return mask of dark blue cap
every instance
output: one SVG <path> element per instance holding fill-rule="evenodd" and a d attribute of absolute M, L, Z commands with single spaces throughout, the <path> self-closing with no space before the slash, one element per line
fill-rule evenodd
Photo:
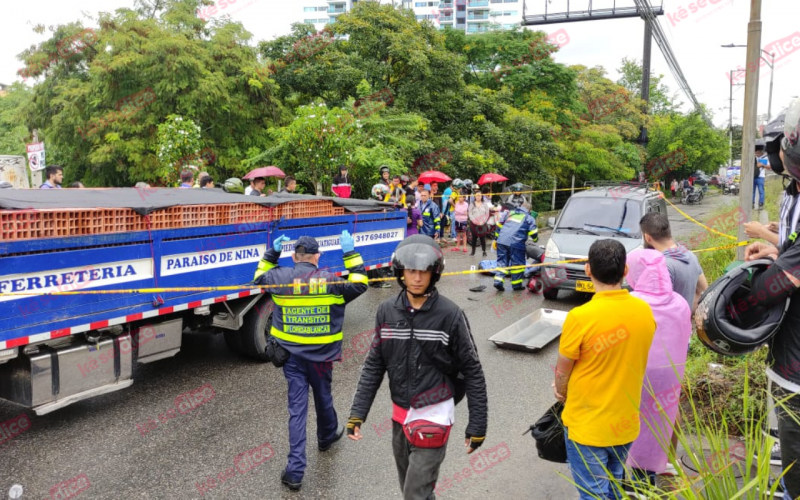
<path fill-rule="evenodd" d="M 307 236 L 301 236 L 296 242 L 294 247 L 295 253 L 308 254 L 315 254 L 319 253 L 319 246 L 317 242 L 314 238 Z M 298 253 L 298 247 L 302 247 L 303 251 Z"/>

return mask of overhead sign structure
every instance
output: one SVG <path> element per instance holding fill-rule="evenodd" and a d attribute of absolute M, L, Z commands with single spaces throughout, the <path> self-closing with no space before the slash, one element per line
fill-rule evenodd
<path fill-rule="evenodd" d="M 26 145 L 30 170 L 34 172 L 44 170 L 46 166 L 45 157 L 44 142 L 39 142 Z"/>

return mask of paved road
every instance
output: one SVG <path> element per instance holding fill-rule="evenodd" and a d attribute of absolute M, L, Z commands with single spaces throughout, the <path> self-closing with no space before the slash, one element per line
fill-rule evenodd
<path fill-rule="evenodd" d="M 185 335 L 181 352 L 175 358 L 137 367 L 132 388 L 84 401 L 43 417 L 31 415 L 31 428 L 0 446 L 0 497 L 16 482 L 25 488 L 24 498 L 54 498 L 60 483 L 84 474 L 90 486 L 78 495 L 80 499 L 309 498 L 352 499 L 401 498 L 391 452 L 391 432 L 384 430 L 392 411 L 386 382 L 378 394 L 360 442 L 343 441 L 326 454 L 316 452 L 313 410 L 309 420 L 308 469 L 301 493 L 289 493 L 278 483 L 288 448 L 286 430 L 286 385 L 281 372 L 270 365 L 243 360 L 230 353 L 221 336 Z M 492 498 L 576 499 L 575 489 L 560 475 L 569 473 L 565 466 L 538 460 L 532 438 L 521 434 L 553 401 L 550 385 L 557 348 L 557 341 L 536 355 L 498 349 L 486 339 L 543 305 L 543 298 L 524 292 L 497 294 L 491 287 L 491 278 L 473 276 L 446 279 L 439 289 L 467 311 L 487 379 L 490 406 L 489 433 L 483 451 L 501 445 L 509 451 L 503 461 L 490 466 L 466 455 L 461 437 L 467 421 L 466 404 L 457 407 L 457 421 L 440 476 L 442 487 L 439 498 L 479 499 Z M 397 284 L 391 289 L 371 290 L 348 308 L 344 346 L 358 345 L 373 326 L 376 306 L 398 292 Z M 362 354 L 357 353 L 334 368 L 334 397 L 340 418 L 346 418 L 359 373 Z M 211 400 L 191 411 L 168 419 L 165 412 L 174 407 L 176 397 L 206 384 L 214 388 Z M 467 269 L 481 259 L 448 252 L 447 270 Z M 567 310 L 587 299 L 574 293 L 561 295 L 557 302 L 546 302 L 547 307 Z M 240 472 L 234 467 L 249 468 L 240 455 L 258 447 L 272 457 L 260 464 L 250 459 L 250 471 Z M 0 400 L 0 423 L 20 414 L 21 408 Z M 686 210 L 701 217 L 724 199 L 720 198 Z M 208 478 L 231 475 L 208 490 Z M 488 285 L 485 292 L 473 293 L 466 289 L 477 284 Z M 675 223 L 676 235 L 684 234 L 681 223 Z"/>

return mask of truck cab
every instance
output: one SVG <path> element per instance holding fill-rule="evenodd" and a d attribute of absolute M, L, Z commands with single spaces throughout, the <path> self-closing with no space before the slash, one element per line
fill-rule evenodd
<path fill-rule="evenodd" d="M 564 260 L 587 259 L 590 244 L 599 239 L 612 238 L 620 241 L 628 252 L 644 247 L 644 241 L 639 226 L 640 219 L 646 213 L 655 211 L 666 213 L 666 203 L 660 192 L 641 184 L 630 183 L 601 186 L 592 186 L 571 196 L 558 218 L 550 217 L 548 224 L 553 230 L 546 246 L 543 274 L 544 288 L 544 297 L 549 300 L 556 300 L 560 289 L 594 293 L 594 286 L 584 271 L 584 262 L 559 263 Z"/>

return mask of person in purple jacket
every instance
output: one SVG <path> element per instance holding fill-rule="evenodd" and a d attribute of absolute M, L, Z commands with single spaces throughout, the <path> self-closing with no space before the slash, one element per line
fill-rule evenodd
<path fill-rule="evenodd" d="M 415 201 L 412 199 L 411 201 L 407 201 L 407 207 L 404 211 L 407 213 L 407 229 L 406 236 L 418 234 L 418 222 L 421 218 L 421 213 L 419 209 L 415 205 Z"/>

